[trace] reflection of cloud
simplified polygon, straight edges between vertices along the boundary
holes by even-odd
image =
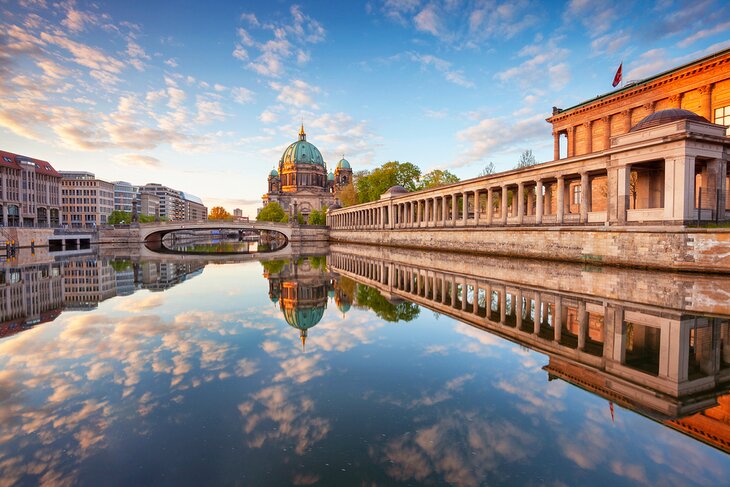
[[[250,438],[247,444],[253,448],[259,448],[269,441],[277,441],[281,440],[294,441],[296,454],[302,455],[315,443],[322,440],[329,432],[331,428],[330,423],[327,419],[313,416],[314,410],[314,402],[308,397],[291,397],[288,389],[283,384],[266,388],[252,395],[250,400],[239,404],[239,410],[245,421],[244,431]]]
[[[382,447],[371,447],[371,456],[383,466],[390,477],[402,482],[412,480],[419,482],[425,482],[433,476],[443,477],[444,481],[450,484],[469,486],[481,485],[493,475],[499,475],[500,468],[509,463],[521,461],[537,451],[536,438],[512,424],[504,421],[488,422],[475,413],[455,411],[450,413],[450,417],[438,420],[433,426],[422,428],[390,441]]]
[[[290,380],[297,383],[303,383],[315,378],[323,376],[329,371],[329,367],[321,364],[322,354],[313,354],[311,355],[299,355],[281,362],[282,371],[276,374],[273,380],[277,382],[286,380]]]

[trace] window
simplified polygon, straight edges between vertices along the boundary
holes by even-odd
[[[576,185],[573,189],[573,204],[579,205],[581,202],[581,187],[580,185]]]
[[[726,131],[727,134],[730,135],[730,106],[726,106],[719,108],[715,109],[714,116],[714,123],[728,127]]]

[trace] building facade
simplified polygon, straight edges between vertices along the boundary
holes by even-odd
[[[93,173],[82,171],[61,171],[61,176],[63,215],[63,223],[71,227],[94,227],[100,225],[105,225],[114,208],[114,202],[115,188],[113,183],[97,179]]]
[[[0,150],[0,222],[4,227],[33,226],[39,227],[58,226],[61,221],[61,176],[48,162]]]
[[[119,211],[123,211],[129,213],[133,212],[133,204],[138,196],[138,187],[124,181],[114,181],[114,210]]]
[[[277,169],[272,170],[268,178],[268,191],[262,198],[264,207],[271,202],[278,202],[287,213],[301,212],[306,218],[313,210],[320,210],[326,207],[332,207],[337,200],[337,193],[352,182],[352,170],[348,161],[343,158],[339,162],[335,171],[328,173],[326,164],[318,148],[306,140],[306,134],[302,125],[299,135],[299,139],[287,147],[280,160]]]
[[[160,218],[159,210],[160,212],[160,199],[157,195],[150,193],[137,193],[137,199],[138,203],[137,210],[140,215],[155,217]]]
[[[185,192],[180,192],[181,197],[184,205],[184,219],[190,221],[207,220],[207,208],[199,197],[193,195]]]
[[[165,219],[172,221],[190,221],[207,219],[207,209],[200,198],[190,194],[156,183],[149,183],[139,188],[140,194],[151,194],[157,196],[159,200],[159,217]]]

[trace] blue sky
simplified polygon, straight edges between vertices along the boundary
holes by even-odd
[[[48,0],[0,1],[0,148],[47,160],[62,170],[91,170],[104,179],[163,183],[201,196],[209,207],[220,203],[231,211],[236,206],[253,216],[266,187],[266,177],[304,121],[309,140],[321,150],[331,168],[344,153],[355,170],[370,169],[389,160],[412,161],[425,170],[447,168],[462,178],[474,177],[491,160],[500,171],[511,168],[523,150],[532,149],[540,162],[552,157],[552,140],[546,118],[553,106],[567,107],[610,90],[615,70],[623,59],[625,81],[639,79],[730,46],[730,5],[722,1],[607,1],[573,0],[568,2],[423,0],[280,2],[155,2],[52,2]]]

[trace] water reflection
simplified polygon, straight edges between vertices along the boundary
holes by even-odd
[[[26,255],[2,266],[0,309],[4,338],[0,342],[0,472],[5,483],[99,483],[113,476],[119,484],[184,484],[237,483],[260,485],[447,483],[458,485],[548,483],[585,484],[650,483],[719,485],[730,470],[730,415],[728,357],[728,279],[390,250],[333,246],[329,254],[207,266],[205,260],[144,260],[134,253],[95,249],[69,260]]]

